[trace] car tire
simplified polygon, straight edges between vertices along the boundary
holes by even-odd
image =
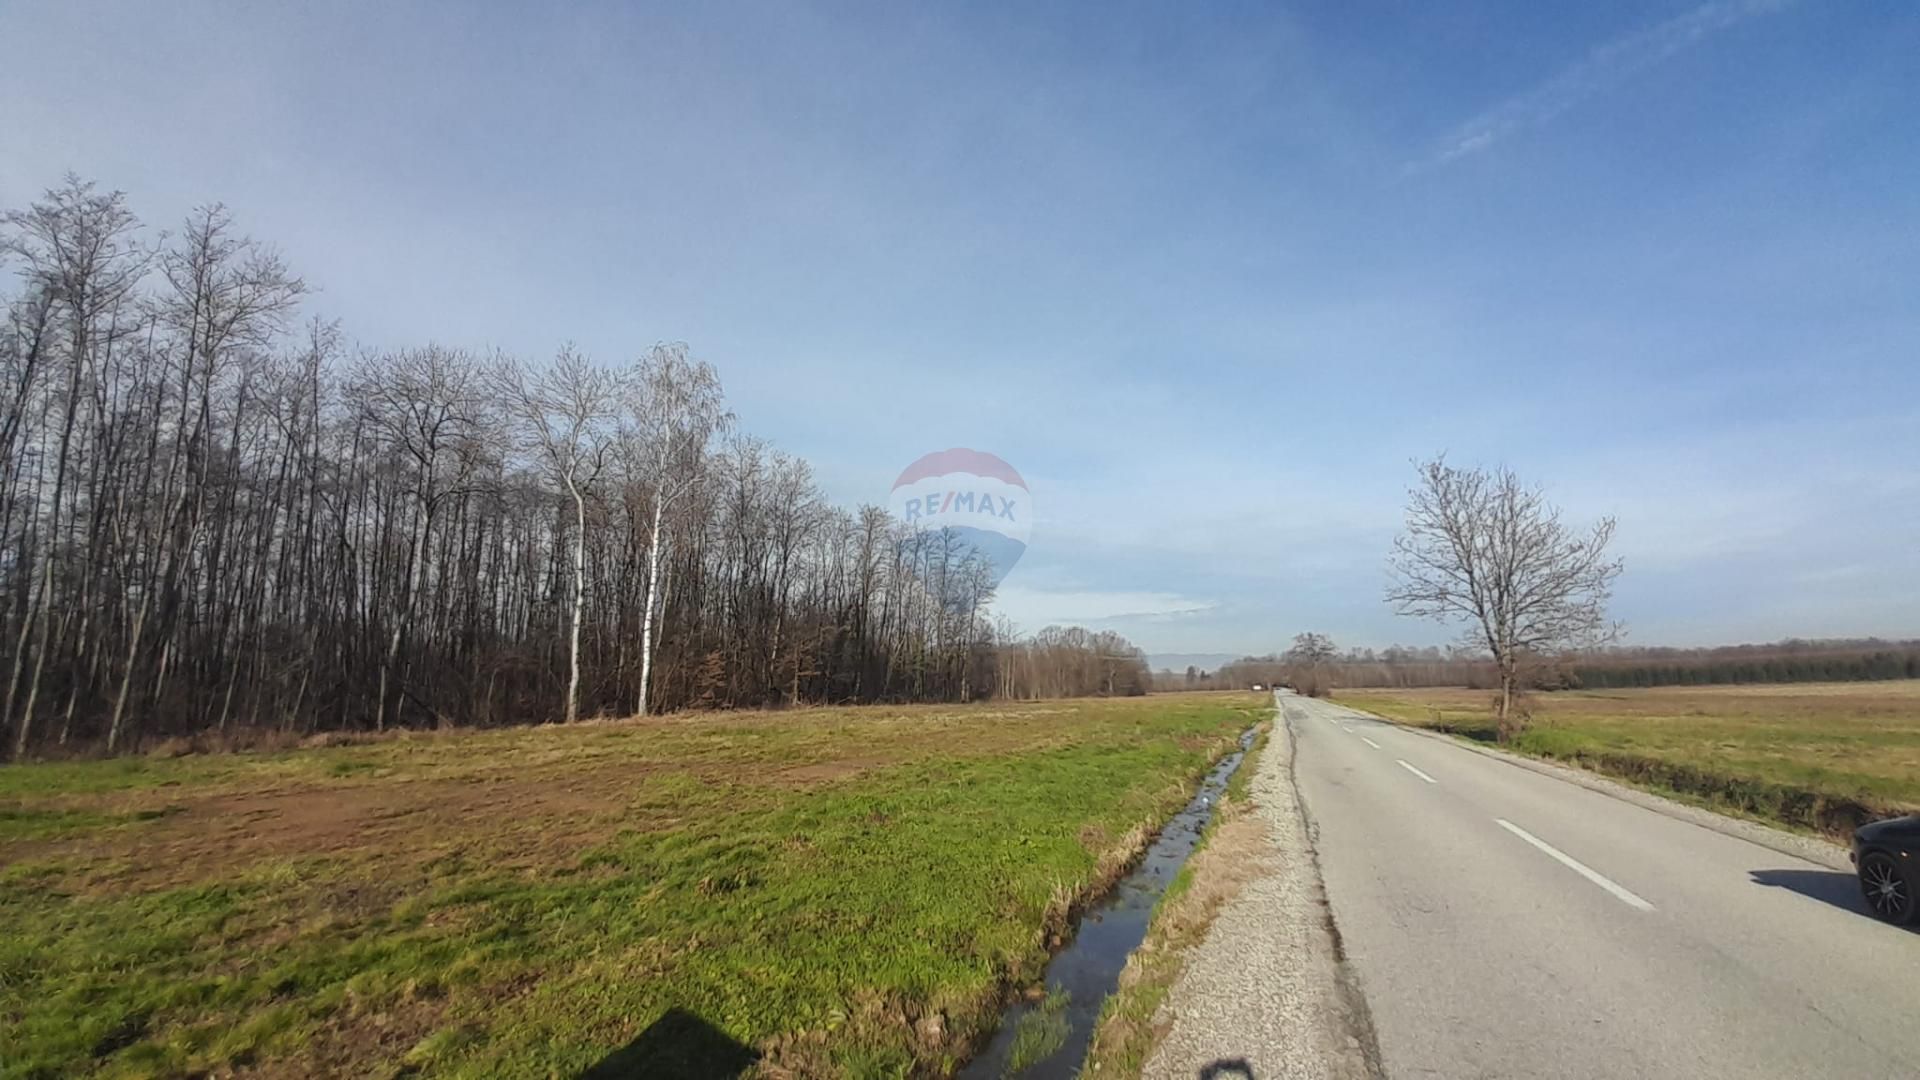
[[[1869,910],[1879,919],[1897,925],[1911,925],[1915,920],[1917,904],[1913,881],[1900,863],[1891,856],[1882,852],[1870,852],[1861,857],[1858,874],[1863,896]]]

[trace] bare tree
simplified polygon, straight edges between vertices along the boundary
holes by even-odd
[[[497,367],[497,388],[520,424],[524,445],[570,496],[575,512],[572,552],[568,690],[565,711],[566,723],[577,721],[581,664],[580,649],[586,582],[587,501],[604,470],[615,435],[614,424],[621,380],[612,372],[596,366],[570,346],[562,349],[550,366],[535,370],[512,360]]]
[[[375,729],[384,730],[390,690],[405,639],[411,631],[421,582],[426,578],[437,522],[447,500],[464,492],[484,458],[479,446],[487,420],[478,366],[463,352],[431,346],[364,360],[353,388],[376,438],[399,458],[398,466],[410,474],[411,505],[397,605],[380,673],[375,710]]]
[[[159,511],[165,514],[156,632],[159,657],[153,689],[157,698],[181,667],[199,669],[190,682],[202,708],[211,709],[215,683],[227,671],[220,715],[223,728],[239,669],[228,653],[234,648],[232,606],[247,566],[230,548],[239,531],[242,444],[256,377],[269,348],[307,288],[272,248],[235,232],[230,214],[217,203],[190,212],[178,237],[158,254],[157,265],[166,287],[147,305],[158,330],[169,332],[163,343],[166,361],[177,368],[175,412]],[[196,625],[212,636],[198,648],[187,645]]]
[[[1325,696],[1330,688],[1327,667],[1336,658],[1337,650],[1330,637],[1314,632],[1297,634],[1291,647],[1283,658],[1286,664],[1289,679],[1296,690],[1313,697]]]
[[[1616,524],[1607,516],[1582,533],[1568,526],[1538,488],[1528,488],[1510,469],[1462,469],[1448,465],[1443,456],[1419,465],[1419,482],[1410,490],[1404,532],[1396,539],[1389,563],[1393,579],[1386,596],[1401,614],[1467,625],[1466,638],[1492,655],[1501,685],[1495,713],[1503,741],[1525,727],[1513,711],[1524,665],[1533,659],[1572,649],[1594,647],[1619,638],[1621,626],[1607,622],[1605,608],[1623,563],[1605,554]]]
[[[661,605],[658,601],[664,516],[697,485],[705,474],[706,456],[713,437],[731,426],[732,416],[725,411],[718,375],[708,363],[689,359],[686,344],[656,345],[625,382],[626,430],[623,441],[630,484],[651,487],[651,519],[647,535],[647,577],[641,619],[639,679],[635,711],[639,716],[647,714],[653,661],[655,616]]]
[[[0,249],[20,257],[30,291],[57,307],[66,327],[66,382],[59,406],[58,445],[47,536],[41,538],[40,575],[29,616],[22,621],[6,698],[6,717],[16,725],[15,757],[25,754],[45,668],[50,652],[51,604],[63,505],[67,500],[76,426],[87,381],[94,377],[98,350],[111,342],[120,325],[118,314],[144,270],[148,256],[131,239],[139,225],[120,192],[103,193],[69,173],[64,183],[25,212],[9,212],[1,219]],[[29,650],[35,658],[24,703],[17,718],[13,714],[15,694],[20,687],[20,668]],[[30,646],[28,628],[37,629]]]

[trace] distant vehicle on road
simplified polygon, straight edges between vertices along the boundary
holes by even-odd
[[[1920,881],[1920,814],[1870,823],[1855,830],[1852,857],[1857,869],[1863,896],[1874,915],[1895,925],[1911,925],[1916,915],[1916,883]]]

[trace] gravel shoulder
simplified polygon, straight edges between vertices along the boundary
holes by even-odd
[[[1364,1002],[1343,973],[1337,931],[1332,922],[1313,853],[1311,824],[1303,811],[1293,780],[1293,711],[1282,695],[1274,730],[1250,786],[1256,816],[1266,827],[1265,849],[1257,854],[1259,870],[1218,914],[1204,940],[1188,954],[1182,973],[1156,1015],[1155,1028],[1165,1033],[1141,1073],[1149,1078],[1240,1077],[1342,1080],[1380,1076]]]

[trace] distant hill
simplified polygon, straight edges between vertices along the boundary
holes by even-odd
[[[1178,673],[1190,666],[1207,671],[1213,671],[1239,658],[1238,654],[1226,653],[1194,653],[1190,654],[1148,654],[1149,667],[1155,671],[1168,670]]]

